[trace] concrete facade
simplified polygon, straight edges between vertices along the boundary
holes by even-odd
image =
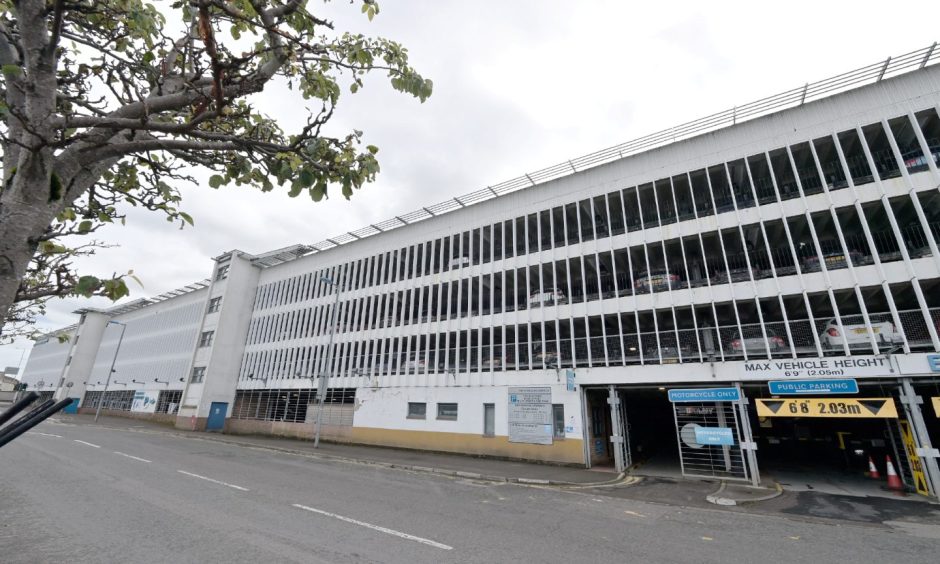
[[[155,333],[130,333],[143,317],[182,310],[192,313],[178,329],[179,345],[156,355],[178,358],[161,388],[143,377],[135,392],[178,392],[174,406],[179,428],[205,428],[214,405],[225,407],[225,431],[310,437],[318,387],[328,378],[323,434],[334,440],[575,464],[596,464],[624,435],[627,425],[612,413],[608,429],[588,415],[605,392],[640,385],[669,387],[760,384],[779,378],[847,377],[885,383],[906,407],[901,381],[934,382],[940,341],[940,66],[927,67],[640,153],[413,223],[326,249],[301,245],[257,255],[232,250],[216,258],[208,283],[161,300],[85,314],[75,333],[81,338],[64,377],[74,385],[94,380],[82,402],[87,408],[115,354],[118,320],[128,332],[115,364],[116,375],[131,373],[142,352],[124,352],[134,342],[145,348]],[[550,393],[549,445],[509,440],[511,388],[538,387]],[[38,345],[26,370],[28,382],[52,379],[66,349],[48,341]],[[914,433],[926,459],[932,458],[929,432],[923,428]]]

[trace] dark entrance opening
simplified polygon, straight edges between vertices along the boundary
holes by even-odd
[[[807,398],[790,396],[771,396],[765,384],[746,387],[746,395],[752,400],[748,408],[754,440],[757,445],[758,465],[764,482],[775,481],[789,491],[819,491],[825,493],[862,496],[879,495],[891,495],[886,491],[887,459],[890,455],[895,472],[901,475],[905,470],[906,459],[897,418],[860,418],[840,416],[820,417],[787,416],[761,417],[757,415],[757,399],[776,399],[801,400]],[[864,384],[860,382],[858,395],[812,395],[813,399],[824,398],[831,404],[838,406],[841,400],[854,400],[860,398],[892,398],[899,414],[903,416],[903,410],[897,399],[897,385],[889,383]],[[881,478],[870,478],[869,473],[869,458],[878,470]]]
[[[681,469],[673,408],[673,404],[669,402],[666,387],[654,387],[650,388],[628,388],[619,390],[624,407],[631,464],[630,471],[637,474],[681,476]]]

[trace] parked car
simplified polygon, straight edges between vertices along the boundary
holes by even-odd
[[[760,278],[763,272],[762,270],[755,268],[739,267],[741,268],[732,268],[727,273],[723,272],[717,273],[713,279],[713,283],[718,284],[720,283],[750,281],[752,276],[755,280]]]
[[[680,362],[680,348],[672,345],[664,345],[658,348],[654,346],[644,349],[643,357],[645,362],[655,362],[661,359],[661,364],[671,364]],[[681,349],[681,354],[683,358],[688,358],[692,356],[691,348],[684,346]]]
[[[423,372],[428,365],[427,358],[423,355],[417,355],[413,354],[404,364],[406,371],[411,372]]]
[[[928,168],[928,159],[919,148],[917,148],[901,154],[907,169],[911,171],[924,170]],[[935,163],[940,163],[940,145],[937,145],[929,147],[931,154],[934,159]]]
[[[503,359],[499,357],[493,357],[489,358],[484,358],[482,361],[482,368],[487,369],[498,370],[502,369],[503,365]]]
[[[769,327],[764,327],[763,329],[759,326],[747,326],[742,328],[741,332],[736,331],[733,335],[731,340],[728,344],[728,349],[731,353],[766,354],[768,344],[772,353],[787,351],[789,348],[786,343],[785,335],[780,335],[773,329]],[[765,331],[767,339],[766,344],[764,338]]]
[[[825,348],[842,348],[845,343],[850,347],[861,347],[868,346],[872,335],[879,344],[900,343],[903,339],[892,322],[886,322],[872,323],[870,328],[863,323],[843,323],[843,331],[840,331],[837,319],[829,319],[819,339]]]
[[[529,296],[528,307],[538,307],[544,305],[553,305],[561,303],[567,300],[565,293],[559,288],[549,288],[542,292],[536,291]]]
[[[847,267],[847,263],[845,255],[842,251],[830,251],[823,254],[827,270],[843,268]],[[805,258],[803,264],[804,271],[809,272],[821,270],[819,257],[815,255]],[[864,255],[860,252],[850,249],[849,254],[853,266],[860,266],[864,261]]]
[[[550,351],[533,350],[534,355],[533,360],[535,366],[537,367],[543,363],[547,366],[557,366],[559,357],[557,352]]]
[[[657,291],[667,289],[671,286],[676,288],[680,279],[678,275],[670,272],[664,269],[659,270],[654,270],[648,273],[644,272],[640,273],[636,279],[634,286],[636,290],[645,292],[650,290]]]

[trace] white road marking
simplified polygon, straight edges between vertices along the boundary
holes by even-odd
[[[249,489],[240,486],[217,480],[211,478],[196,474],[181,470],[178,470],[179,473],[204,480],[221,485],[223,485],[237,490],[244,491],[249,491]]]
[[[80,440],[74,439],[73,438],[74,442],[75,442],[79,443],[96,448],[100,448],[100,445],[98,445]]]
[[[431,540],[394,530],[364,522],[329,512],[299,504],[292,504],[292,506],[300,509],[330,517],[346,522],[361,526],[405,539],[414,541],[444,550],[453,550],[453,547]]]
[[[152,461],[142,458],[131,455],[117,451],[114,451],[115,454],[122,456],[139,461],[147,463],[153,462]]]
[[[52,437],[58,438],[62,438],[62,436],[55,434],[39,432],[33,431],[31,431],[26,434],[33,435],[38,435]]]

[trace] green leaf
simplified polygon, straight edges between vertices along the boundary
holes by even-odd
[[[87,297],[91,297],[96,290],[100,287],[101,282],[97,277],[85,275],[80,277],[74,289],[74,293]]]
[[[83,234],[89,232],[93,225],[92,221],[88,220],[84,220],[79,223],[78,229],[79,233]]]
[[[217,174],[213,175],[209,178],[209,186],[214,189],[218,189],[225,181],[223,176]]]
[[[5,64],[1,67],[3,73],[17,75],[21,74],[22,70],[20,66],[13,64]]]

